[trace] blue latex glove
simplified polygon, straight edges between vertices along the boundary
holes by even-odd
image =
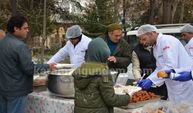
[[[176,72],[172,69],[168,69],[170,70],[164,70],[167,74],[168,76],[165,78],[170,78],[170,74],[173,73],[174,73]]]
[[[137,82],[137,86],[141,87],[144,80],[140,80],[138,81]]]
[[[178,81],[183,81],[181,82],[191,80],[192,78],[191,72],[187,71],[184,71],[179,73],[181,75],[174,78],[172,79]]]
[[[144,79],[142,80],[137,82],[138,86],[142,88],[144,90],[150,89],[151,85],[152,87],[153,82],[149,79]]]
[[[172,74],[170,73],[174,71],[170,69],[169,70],[165,70],[165,71],[168,75]]]

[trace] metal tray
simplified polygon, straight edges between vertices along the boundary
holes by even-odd
[[[142,107],[146,104],[154,102],[157,102],[161,100],[161,97],[157,97],[157,98],[144,101],[142,101],[135,103],[130,103],[126,106],[122,106],[122,108],[127,109],[133,109],[137,108]]]

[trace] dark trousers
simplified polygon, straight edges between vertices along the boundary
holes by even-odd
[[[167,88],[165,84],[165,82],[163,85],[159,87],[154,87],[156,88],[152,87],[147,91],[155,93],[157,95],[161,96],[162,101],[163,100],[167,100],[168,96],[167,92]]]
[[[0,113],[25,113],[25,108],[27,96],[21,96],[13,97],[1,96],[0,94]]]

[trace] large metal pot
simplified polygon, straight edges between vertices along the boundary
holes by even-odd
[[[73,69],[59,69],[61,70],[57,70],[52,72],[48,74],[48,81],[47,86],[49,91],[54,94],[65,97],[74,97],[75,90],[74,89],[74,81],[72,75]]]

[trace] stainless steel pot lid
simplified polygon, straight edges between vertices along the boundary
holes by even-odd
[[[53,71],[48,74],[51,75],[61,75],[59,76],[66,75],[72,75],[72,74],[74,71],[74,69],[59,69],[54,71]]]
[[[57,63],[56,66],[57,69],[71,69],[73,66],[73,64],[69,64]]]

